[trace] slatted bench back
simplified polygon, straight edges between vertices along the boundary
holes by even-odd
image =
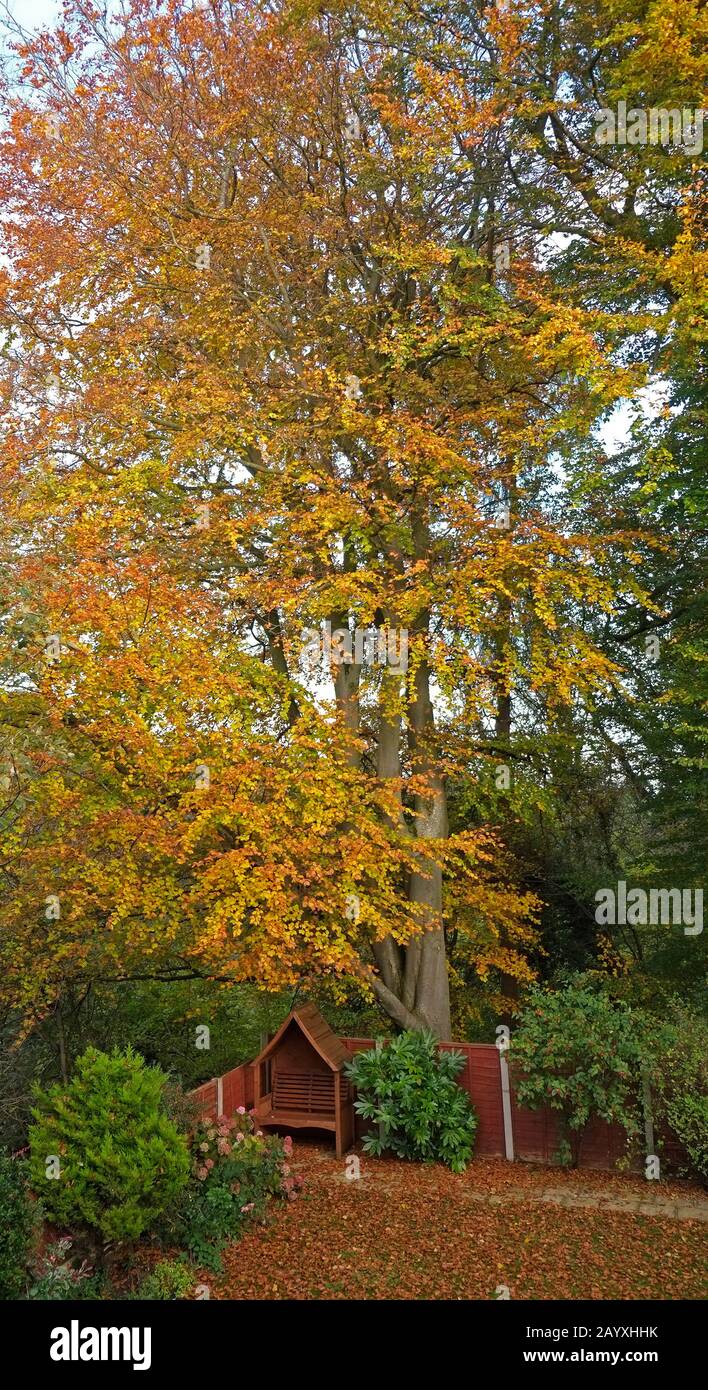
[[[273,1079],[273,1094],[272,1098],[273,1110],[296,1113],[303,1112],[325,1115],[334,1115],[335,1105],[335,1075],[319,1072],[293,1072],[277,1070]]]

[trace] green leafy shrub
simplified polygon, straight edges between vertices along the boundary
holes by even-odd
[[[26,1271],[36,1225],[35,1212],[27,1189],[26,1176],[26,1163],[2,1154],[0,1158],[0,1300],[14,1300],[23,1297],[27,1280]]]
[[[690,1161],[689,1171],[702,1179],[704,1183],[708,1183],[708,1097],[705,1093],[693,1095],[684,1090],[681,1094],[674,1094],[667,1103],[666,1114],[668,1124],[686,1151]]]
[[[77,1062],[75,1073],[68,1086],[54,1085],[46,1093],[36,1092],[37,1101],[30,1133],[32,1182],[51,1220],[70,1227],[80,1224],[100,1233],[105,1240],[134,1240],[147,1230],[186,1185],[189,1174],[188,1143],[162,1109],[164,1075],[129,1049],[106,1054],[90,1047]],[[51,1155],[59,1159],[60,1173],[55,1179],[47,1175],[47,1161]]]
[[[181,1206],[174,1235],[197,1263],[218,1273],[221,1267],[221,1252],[227,1242],[237,1238],[246,1223],[265,1219],[268,1204],[273,1198],[293,1199],[300,1187],[300,1179],[291,1173],[289,1162],[292,1140],[263,1135],[256,1131],[252,1118],[241,1108],[233,1118],[220,1117],[218,1121],[201,1121],[192,1137],[192,1180]]]
[[[190,1187],[180,1210],[180,1217],[177,1227],[177,1239],[195,1263],[204,1268],[218,1273],[223,1269],[221,1253],[228,1242],[237,1239],[244,1222],[237,1202],[227,1187],[210,1184],[201,1189]]]
[[[708,1079],[706,1068],[708,1053],[708,1028],[705,1021],[678,1007],[673,1009],[673,1017],[662,1027],[656,1030],[655,1040],[650,1049],[652,1090],[655,1123],[668,1127],[680,1142],[688,1155],[691,1173],[708,1183]]]
[[[403,1032],[384,1046],[379,1041],[374,1049],[358,1053],[347,1067],[347,1073],[359,1093],[354,1109],[379,1129],[364,1137],[363,1145],[366,1151],[375,1155],[390,1151],[404,1158],[426,1161],[441,1161],[457,1172],[463,1172],[472,1155],[477,1118],[466,1093],[457,1084],[455,1079],[464,1063],[462,1054],[451,1051],[440,1051],[431,1032]]]
[[[188,1299],[194,1287],[194,1275],[183,1260],[163,1260],[158,1263],[140,1285],[136,1296],[140,1299],[166,1301]]]
[[[583,1130],[593,1115],[624,1128],[630,1145],[641,1133],[641,1072],[643,1052],[642,1025],[630,1009],[580,981],[555,991],[538,988],[530,990],[525,1008],[513,1032],[509,1054],[519,1104],[534,1110],[547,1106],[559,1112],[564,1129],[561,1156],[578,1164]]]

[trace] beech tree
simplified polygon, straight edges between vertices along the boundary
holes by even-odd
[[[588,203],[586,174],[569,169],[560,138],[542,143],[545,94],[520,97],[515,79],[532,86],[525,24],[549,18],[548,6],[518,16],[501,6],[331,5],[131,2],[114,18],[88,0],[67,0],[61,28],[34,38],[15,35],[16,70],[6,74],[2,171],[4,429],[3,550],[15,573],[3,582],[6,842],[2,951],[5,997],[32,1017],[54,1004],[69,980],[205,973],[218,980],[256,979],[267,989],[318,972],[371,989],[396,1024],[451,1036],[446,930],[481,979],[495,971],[509,988],[532,979],[537,899],[521,885],[500,836],[482,823],[450,835],[447,798],[452,780],[471,776],[513,790],[516,725],[555,730],[572,704],[618,683],[618,667],[602,649],[586,615],[611,615],[623,593],[642,601],[635,526],[590,527],[563,487],[559,461],[581,447],[602,415],[646,381],[646,364],[613,360],[610,349],[647,320],[568,289],[548,268],[549,233],[566,230],[558,180],[567,178]],[[508,140],[528,120],[553,185],[551,220],[515,168]],[[341,634],[315,670],[307,658],[322,633]],[[374,652],[355,632],[384,633]]]

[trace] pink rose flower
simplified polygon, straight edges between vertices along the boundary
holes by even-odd
[[[255,1203],[249,1203],[241,1208],[241,1212],[242,1214],[250,1212],[254,1207]]]
[[[208,1157],[205,1161],[205,1166],[207,1170],[211,1170],[214,1166],[214,1160]]]
[[[242,1115],[246,1113],[245,1107],[240,1105],[237,1109],[236,1113]]]
[[[244,1141],[244,1134],[241,1132],[237,1132],[236,1137],[237,1144],[238,1143],[240,1143]]]
[[[199,1147],[201,1152],[208,1153],[209,1147],[208,1142],[203,1142]]]
[[[206,1167],[201,1167],[197,1169],[197,1176],[200,1181],[204,1181],[208,1175],[208,1171]]]

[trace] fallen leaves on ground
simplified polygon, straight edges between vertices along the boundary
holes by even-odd
[[[269,1226],[252,1230],[225,1252],[223,1278],[213,1281],[212,1296],[223,1299],[493,1299],[498,1285],[508,1285],[512,1299],[699,1299],[705,1297],[706,1226],[696,1221],[594,1208],[573,1208],[537,1200],[544,1190],[567,1188],[568,1194],[610,1199],[647,1196],[647,1184],[638,1179],[584,1171],[579,1173],[478,1159],[463,1176],[454,1175],[445,1168],[361,1157],[361,1179],[347,1181],[343,1161],[304,1143],[296,1147],[295,1160],[306,1181],[303,1198],[282,1208]],[[681,1183],[662,1183],[661,1197],[685,1202],[700,1199],[700,1191]],[[483,1198],[491,1196],[499,1200],[491,1206]],[[528,1188],[528,1203],[518,1193]]]

